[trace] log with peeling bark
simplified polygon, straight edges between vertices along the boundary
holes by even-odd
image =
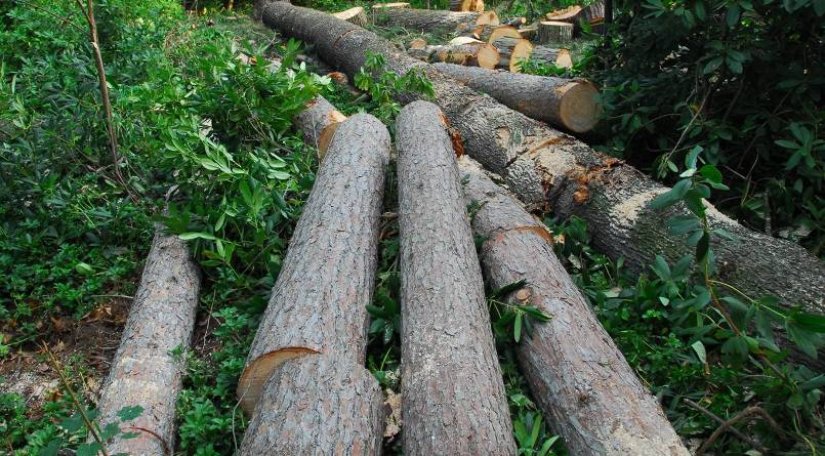
[[[657,400],[640,382],[620,351],[601,325],[582,294],[554,254],[552,237],[543,224],[525,210],[517,200],[491,180],[477,163],[465,156],[458,160],[466,202],[479,208],[472,220],[473,232],[484,240],[479,252],[485,277],[490,286],[497,289],[524,280],[525,286],[511,294],[508,301],[517,305],[532,305],[551,317],[547,323],[536,323],[516,348],[519,363],[535,399],[557,433],[562,436],[571,454],[627,455],[650,456],[689,454],[663,412]]]
[[[374,16],[374,24],[381,26],[391,26],[402,27],[410,31],[437,33],[452,33],[456,32],[463,33],[484,25],[498,25],[498,17],[494,11],[480,13],[476,12],[457,12],[440,10],[406,9],[390,9],[378,12]]]
[[[542,21],[538,23],[537,36],[537,40],[540,44],[557,43],[567,43],[571,41],[573,37],[573,25],[565,22],[551,21]]]
[[[110,455],[120,453],[161,455],[172,454],[175,441],[175,409],[178,395],[181,389],[185,365],[183,359],[172,354],[176,350],[189,348],[194,325],[200,287],[199,272],[184,241],[158,226],[123,333],[120,346],[114,359],[98,405],[101,424],[120,423],[118,412],[125,407],[141,406],[143,410],[139,417],[121,424],[122,431],[137,433],[136,438],[124,439],[119,435],[106,445]]]
[[[362,410],[372,410],[376,401],[381,402],[380,388],[368,388],[369,393],[352,397],[351,392],[330,390],[331,385],[347,385],[350,379],[359,385],[366,385],[369,374],[362,372],[366,354],[367,316],[366,305],[372,301],[385,170],[389,159],[389,134],[380,121],[366,114],[357,114],[340,123],[291,240],[285,260],[250,351],[237,391],[241,408],[252,415],[252,433],[247,432],[245,454],[254,454],[259,442],[265,441],[277,446],[276,454],[292,454],[300,446],[302,453],[332,454],[337,446],[319,446],[330,440],[318,440],[315,444],[301,433],[287,432],[296,425],[269,419],[276,413],[294,412],[288,419],[300,420],[331,419],[341,423],[358,422],[362,432],[339,434],[334,438],[343,448],[356,447],[365,449],[363,455],[376,452],[373,423],[360,415]],[[314,384],[302,384],[302,391],[286,390],[266,382],[272,377],[282,385],[288,375],[313,376],[309,372],[324,373]],[[358,404],[339,410],[332,410],[325,406],[328,395],[336,394],[343,403]],[[346,363],[354,369],[346,372],[331,370],[329,363]],[[273,441],[271,435],[287,436],[291,439]],[[293,409],[295,398],[301,398],[301,407]],[[281,404],[282,409],[272,410],[272,404]],[[315,414],[326,411],[321,418]]]
[[[496,67],[500,60],[500,56],[495,47],[485,43],[468,43],[459,45],[432,45],[417,49],[412,48],[407,51],[414,58],[427,62],[444,62],[462,65],[477,66],[482,68],[491,69]]]
[[[500,369],[498,364],[478,260],[461,190],[452,142],[447,130],[446,119],[437,106],[419,100],[403,108],[396,122],[398,159],[401,295],[402,323],[402,394],[403,446],[405,454],[424,455],[436,454],[509,455],[515,454],[511,423]]]
[[[333,14],[335,17],[360,26],[365,26],[369,23],[365,12],[363,7],[357,6],[352,8]]]
[[[553,209],[559,217],[580,216],[588,222],[594,246],[614,259],[623,257],[630,272],[642,272],[659,253],[672,263],[694,251],[681,236],[670,232],[665,221],[671,216],[689,213],[684,206],[678,205],[667,210],[654,210],[649,205],[653,198],[670,190],[626,163],[598,153],[579,141],[502,105],[490,97],[482,96],[425,64],[411,58],[375,34],[319,12],[272,1],[263,10],[264,23],[288,35],[315,44],[318,52],[331,64],[354,76],[364,64],[367,52],[382,53],[386,58],[387,70],[402,74],[412,69],[420,69],[432,83],[434,98],[462,138],[465,150],[487,168],[502,176],[519,198],[533,209]],[[733,240],[716,236],[711,240],[720,268],[720,280],[754,295],[771,294],[778,296],[785,307],[800,304],[806,311],[825,314],[825,265],[799,245],[749,230],[708,205],[711,227],[726,229],[733,234]],[[402,104],[414,97],[410,94],[398,94]]]
[[[535,119],[544,121],[574,132],[585,132],[591,130],[598,121],[601,114],[601,107],[598,101],[598,90],[588,81],[502,72],[442,63],[437,63],[432,67],[476,90],[490,95],[502,103]]]
[[[572,60],[570,51],[562,48],[552,48],[547,46],[537,45],[533,47],[533,51],[530,57],[534,61],[544,63],[548,65],[554,65],[560,68],[572,68]]]
[[[499,52],[500,58],[498,63],[500,67],[506,68],[511,72],[516,73],[520,72],[522,64],[530,59],[533,49],[533,45],[527,40],[520,38],[500,37],[491,41],[492,46]]]

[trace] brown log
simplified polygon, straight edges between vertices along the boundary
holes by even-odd
[[[335,17],[360,26],[365,26],[369,23],[365,12],[363,7],[357,6],[352,8],[333,14]]]
[[[485,278],[491,287],[497,289],[523,280],[527,284],[508,298],[512,304],[535,306],[552,318],[547,323],[536,323],[516,348],[520,367],[538,404],[572,454],[627,455],[689,455],[655,398],[641,383],[592,311],[578,288],[554,254],[551,234],[509,194],[486,176],[478,164],[465,156],[458,160],[466,202],[479,208],[472,221],[474,233],[485,240],[479,250]]]
[[[396,144],[398,156],[401,300],[402,318],[402,409],[404,453],[412,455],[509,455],[516,453],[501,372],[498,364],[483,287],[483,282],[460,186],[453,148],[444,116],[435,104],[419,101],[407,105],[399,115],[396,125]]]
[[[542,21],[538,23],[537,40],[540,44],[557,43],[567,43],[571,41],[573,37],[573,25],[565,22],[549,21]]]
[[[533,51],[530,57],[534,61],[556,66],[560,68],[572,68],[572,59],[569,50],[561,48],[554,48],[538,45],[533,47]]]
[[[237,391],[241,407],[248,413],[252,412],[262,396],[263,387],[276,368],[288,359],[320,353],[363,366],[365,360],[367,321],[366,304],[371,302],[376,264],[377,244],[385,168],[388,162],[389,137],[385,127],[372,116],[359,114],[352,117],[338,127],[325,159],[321,164],[315,184],[292,237],[287,255],[250,351]]]
[[[521,71],[521,67],[524,62],[529,60],[533,50],[533,45],[528,41],[521,38],[500,37],[490,42],[497,49],[500,55],[499,66],[508,69],[510,72],[517,73]]]
[[[323,97],[319,95],[316,98],[309,102],[304,110],[295,118],[294,122],[301,130],[306,143],[317,147],[319,155],[319,160],[323,160],[333,137],[340,123],[346,120],[346,116],[339,111]]]
[[[416,38],[409,42],[408,49],[422,49],[426,47],[427,45],[427,41],[423,38]]]
[[[500,59],[499,53],[494,46],[483,43],[470,43],[459,45],[438,45],[426,46],[420,49],[409,49],[408,53],[417,59],[428,62],[446,62],[461,65],[478,66],[482,68],[492,69],[499,63]]]
[[[444,33],[465,32],[473,30],[476,26],[498,23],[498,16],[492,11],[484,13],[472,12],[457,12],[438,10],[408,9],[390,9],[384,10],[374,15],[374,24],[381,26],[389,26],[402,27],[410,31],[433,33]]]
[[[174,356],[172,351],[189,348],[194,325],[200,287],[199,272],[184,241],[158,226],[123,333],[120,346],[115,356],[98,404],[101,424],[120,423],[118,413],[123,407],[140,406],[144,410],[136,419],[121,424],[122,431],[137,433],[137,438],[123,439],[118,435],[106,445],[110,455],[120,453],[161,455],[172,454],[175,441],[175,409],[185,367],[183,358]]]
[[[576,5],[574,5],[569,7],[557,10],[552,11],[546,14],[546,19],[549,21],[556,21],[563,22],[574,23],[580,15],[582,13],[583,7]]]
[[[601,107],[598,101],[598,90],[588,81],[519,74],[439,63],[433,65],[437,70],[459,81],[473,89],[486,93],[507,106],[529,116],[575,132],[585,132],[591,130],[598,121],[601,114]]]
[[[483,96],[394,48],[389,42],[370,32],[331,18],[326,14],[273,1],[263,11],[264,22],[288,35],[315,44],[318,51],[330,63],[353,76],[364,64],[367,52],[381,53],[387,58],[387,70],[402,74],[417,68],[424,72],[432,84],[436,100],[463,139],[465,150],[487,168],[502,176],[522,201],[537,209],[551,209],[562,218],[577,214],[588,222],[595,247],[615,259],[622,257],[631,272],[643,272],[659,253],[672,263],[685,255],[693,255],[693,247],[686,244],[683,237],[670,232],[665,222],[670,216],[689,213],[681,204],[664,211],[649,208],[650,200],[669,189],[627,164],[594,151],[579,141],[502,105],[489,97]],[[800,304],[808,312],[825,313],[825,265],[799,245],[752,231],[723,215],[708,204],[710,225],[733,233],[734,240],[713,236],[712,243],[720,268],[720,279],[753,295],[770,294],[777,295],[785,306]],[[408,102],[413,97],[399,94],[399,101]]]

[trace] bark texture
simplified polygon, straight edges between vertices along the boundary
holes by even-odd
[[[437,63],[432,66],[445,74],[478,91],[489,94],[505,105],[536,119],[544,121],[573,132],[581,133],[591,130],[598,121],[602,111],[597,101],[598,92],[589,82],[558,78],[529,75],[487,70],[441,63]]]
[[[305,142],[316,147],[319,152],[319,158],[323,159],[336,130],[340,123],[346,120],[346,116],[340,112],[322,96],[319,95],[313,100],[309,102],[304,110],[296,116],[295,123],[301,131]]]
[[[463,200],[451,141],[444,116],[434,104],[419,101],[404,107],[396,124],[398,157],[401,295],[402,319],[402,408],[404,453],[412,455],[510,455],[515,453],[508,408],[494,344],[479,265]]]
[[[370,372],[361,365],[329,355],[322,354],[288,360],[277,368],[267,383],[242,442],[239,454],[243,456],[276,455],[321,455],[380,455],[384,422],[383,395],[379,386]]]
[[[365,12],[363,7],[357,6],[352,8],[333,14],[335,17],[360,26],[364,26],[368,25],[368,20]]]
[[[290,246],[267,308],[251,348],[237,391],[243,410],[252,412],[261,395],[263,386],[275,368],[286,360],[308,354],[321,353],[358,364],[364,364],[368,316],[365,306],[372,300],[377,254],[378,234],[385,174],[389,153],[389,136],[385,127],[372,116],[360,114],[352,117],[340,125],[318,173],[315,184],[290,242]]]
[[[533,47],[533,51],[531,55],[531,59],[538,62],[542,62],[549,65],[554,65],[561,68],[572,68],[572,59],[569,50],[553,48],[546,46],[538,45]]]
[[[182,385],[183,361],[169,353],[176,349],[189,347],[193,330],[200,287],[199,272],[184,242],[175,235],[167,234],[158,226],[143,272],[140,285],[136,293],[122,337],[121,344],[116,354],[98,405],[101,423],[120,422],[117,414],[125,406],[141,406],[144,410],[138,418],[121,424],[123,432],[136,432],[138,436],[132,439],[116,438],[106,446],[110,454],[123,453],[138,455],[172,455],[175,441],[175,405]]]
[[[376,25],[402,27],[411,31],[448,33],[457,32],[465,32],[473,29],[477,26],[484,13],[470,12],[459,12],[439,10],[407,9],[388,9],[375,14],[374,21]]]
[[[510,298],[513,302],[533,305],[553,317],[549,322],[534,325],[533,330],[517,347],[519,363],[536,400],[572,454],[627,455],[688,455],[687,450],[668,421],[655,397],[644,387],[593,313],[579,290],[556,257],[546,228],[523,208],[516,200],[484,174],[479,165],[465,156],[459,162],[466,204],[481,203],[480,208],[473,219],[474,232],[485,239],[480,254],[486,279],[492,287],[498,288],[523,280],[527,284]],[[521,302],[516,296],[528,297]]]
[[[363,65],[366,51],[382,53],[387,59],[387,69],[402,74],[415,67],[423,71],[433,84],[435,99],[463,140],[465,150],[487,168],[502,176],[519,198],[532,208],[552,209],[561,216],[579,215],[588,221],[596,247],[615,259],[624,255],[626,265],[637,272],[646,269],[656,255],[661,253],[670,260],[693,254],[693,248],[685,243],[682,237],[671,234],[664,222],[670,215],[688,213],[684,207],[677,207],[669,211],[655,211],[649,208],[650,201],[657,195],[669,190],[627,164],[594,151],[579,141],[504,106],[487,96],[481,95],[402,53],[373,33],[331,18],[326,14],[273,1],[264,9],[264,22],[286,34],[315,44],[318,52],[330,63],[352,75]],[[825,313],[825,264],[798,245],[749,230],[711,208],[711,222],[728,228],[739,239],[731,240],[716,237],[712,242],[721,263],[721,279],[753,294],[775,294],[787,305],[799,303],[810,312]],[[400,102],[409,102],[411,97],[407,94],[399,97]]]
[[[414,58],[427,62],[446,62],[461,65],[477,66],[483,68],[492,69],[499,63],[500,55],[496,48],[486,43],[466,43],[468,44],[444,45],[432,45],[417,49],[413,47],[407,51]]]
[[[542,44],[553,43],[567,43],[572,40],[574,25],[569,23],[554,21],[542,21],[538,23],[537,38],[538,42]]]

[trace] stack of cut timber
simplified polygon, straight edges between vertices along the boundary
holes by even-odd
[[[279,454],[336,454],[342,448],[353,454],[377,454],[380,450],[383,422],[383,396],[375,379],[364,367],[368,317],[365,306],[372,300],[385,169],[388,164],[390,139],[386,128],[373,116],[358,114],[341,123],[335,134],[290,243],[289,249],[239,382],[237,393],[242,408],[252,416],[240,450],[240,455]]]
[[[396,123],[398,159],[401,299],[402,321],[402,390],[403,450],[407,455],[514,455],[516,451],[502,377],[497,360],[481,273],[463,198],[452,142],[443,113],[433,104],[419,101],[410,104],[401,111]]]
[[[520,38],[515,38],[504,36],[491,41],[492,46],[498,50],[500,56],[499,65],[504,68],[506,68],[511,72],[516,73],[520,72],[522,63],[530,59],[533,49],[533,45],[527,40]]]
[[[576,34],[580,31],[583,23],[587,23],[594,29],[604,23],[604,1],[597,1],[585,7],[577,6],[573,6],[566,8],[552,11],[546,14],[547,21],[560,22],[568,23],[575,27]]]
[[[407,51],[414,58],[427,62],[444,62],[462,65],[476,66],[489,69],[495,68],[499,62],[500,56],[496,48],[488,44],[481,42],[471,42],[462,44],[434,45],[427,45],[421,48],[412,48]]]
[[[374,24],[382,26],[391,26],[402,27],[411,31],[443,33],[465,32],[488,25],[498,27],[499,19],[495,11],[481,12],[457,12],[438,10],[429,10],[405,8],[399,9],[385,9],[374,15]]]
[[[484,38],[490,44],[497,49],[500,55],[499,66],[513,72],[520,72],[520,67],[522,62],[530,59],[550,65],[554,65],[561,68],[572,68],[572,61],[568,50],[535,45],[531,44],[529,40],[524,38],[521,31],[512,26],[506,25],[493,27],[485,26],[473,33],[474,38]]]
[[[480,12],[484,11],[485,7],[483,0],[450,0],[450,11],[458,11],[462,12],[467,11],[476,12]]]

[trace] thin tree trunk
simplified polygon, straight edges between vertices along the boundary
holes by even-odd
[[[496,289],[521,281],[527,283],[508,300],[513,304],[532,305],[551,316],[550,322],[537,323],[517,347],[519,363],[534,397],[572,454],[629,455],[688,455],[687,451],[653,395],[644,387],[593,313],[581,293],[554,254],[551,234],[508,193],[488,178],[477,163],[464,156],[458,161],[466,202],[480,208],[473,218],[474,233],[485,240],[479,252],[487,282]]]
[[[511,423],[500,369],[497,360],[479,265],[463,200],[451,140],[447,132],[446,118],[434,104],[417,101],[403,108],[396,125],[398,158],[402,330],[402,408],[404,453],[412,455],[515,455]]]
[[[109,454],[127,453],[131,454],[172,455],[175,441],[175,408],[178,395],[181,389],[184,366],[183,358],[171,354],[176,350],[185,350],[189,347],[195,319],[200,287],[199,270],[192,260],[186,244],[175,235],[168,234],[159,226],[154,238],[121,340],[121,344],[115,356],[98,405],[101,424],[120,423],[118,412],[125,407],[141,406],[144,410],[137,418],[120,424],[122,432],[136,432],[137,438],[123,439],[119,435],[106,446]]]

